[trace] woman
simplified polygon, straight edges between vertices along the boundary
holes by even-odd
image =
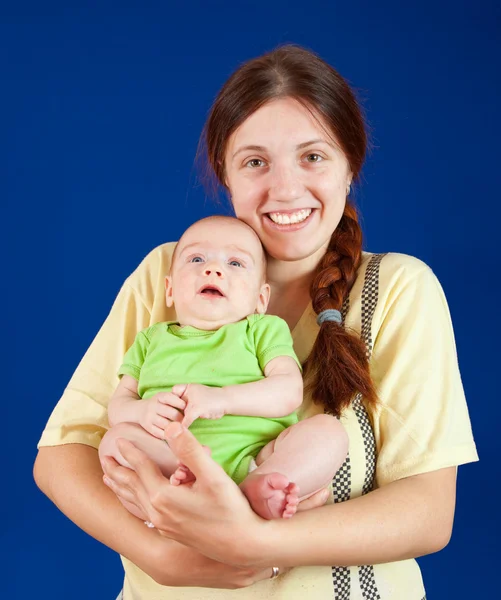
[[[198,477],[194,485],[172,488],[155,466],[135,448],[124,441],[120,449],[136,471],[125,469],[108,459],[104,484],[96,450],[107,428],[106,405],[117,382],[116,375],[122,356],[141,328],[176,317],[164,306],[163,281],[175,245],[168,243],[154,250],[125,283],[107,319],[55,409],[42,436],[34,473],[38,485],[78,526],[122,555],[126,573],[123,599],[248,598],[368,598],[420,600],[426,596],[415,557],[437,551],[449,542],[454,514],[456,466],[477,459],[458,369],[449,312],[440,286],[430,269],[415,258],[398,254],[378,255],[362,254],[362,239],[356,213],[348,199],[352,183],[360,173],[367,146],[362,114],[349,87],[337,72],[311,52],[290,45],[244,64],[229,79],[215,101],[206,126],[205,139],[210,166],[229,193],[236,215],[256,230],[268,254],[268,280],[272,289],[268,313],[281,316],[291,327],[297,355],[304,362],[307,390],[301,410],[302,418],[325,411],[339,415],[350,438],[350,455],[334,479],[327,505],[319,493],[291,520],[264,521],[254,514],[236,486],[176,422],[166,430],[171,447]],[[122,508],[115,494],[132,503],[156,528],[150,529]],[[241,588],[237,592],[194,588]]]

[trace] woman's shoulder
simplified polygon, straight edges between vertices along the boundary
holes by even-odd
[[[147,308],[150,313],[154,312],[153,321],[166,321],[170,319],[175,318],[174,314],[166,310],[165,303],[165,277],[169,274],[174,250],[176,246],[177,242],[169,242],[160,245],[151,250],[124,282],[123,290],[127,290],[132,296],[138,300]]]
[[[367,323],[371,321],[373,330],[376,331],[390,313],[394,322],[411,318],[418,312],[422,314],[447,314],[447,302],[441,285],[430,266],[418,258],[403,253],[374,253],[364,252],[363,260],[359,270],[359,274],[350,294],[350,310],[352,319],[359,320],[360,314]]]
[[[443,292],[439,282],[432,270],[426,263],[416,257],[400,253],[378,253],[364,252],[356,281],[351,290],[349,300],[349,313],[347,319],[354,328],[358,329],[362,316],[364,321],[373,323],[373,327],[378,330],[377,323],[381,323],[390,310],[397,306],[405,312],[411,314],[416,310],[433,310],[437,302],[441,303],[443,299]]]
[[[389,291],[396,287],[405,286],[414,280],[425,279],[436,279],[430,266],[418,258],[407,254],[391,252],[385,253],[378,253],[364,252],[359,270],[358,281],[362,288],[377,285],[380,291],[388,290]]]
[[[172,260],[172,255],[178,242],[167,242],[156,247],[149,252],[127,279],[128,284],[135,288],[140,287],[148,280],[157,280],[159,274],[168,275]]]
[[[170,268],[173,252],[178,242],[167,242],[152,249],[140,263],[136,269],[132,274],[133,275],[139,271],[157,271],[160,269]]]

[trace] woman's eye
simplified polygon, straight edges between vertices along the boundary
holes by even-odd
[[[319,162],[323,160],[323,157],[317,154],[311,153],[312,154],[308,154],[306,157],[307,162],[314,163]]]
[[[243,267],[243,265],[240,261],[236,260],[233,260],[229,261],[229,263],[230,266],[241,267],[239,268]]]
[[[245,165],[246,166],[253,168],[258,168],[264,165],[264,161],[263,161],[260,159],[255,158],[246,162]]]
[[[189,262],[194,263],[198,263],[203,262],[203,261],[202,257],[198,256],[194,256],[196,257],[192,257]]]

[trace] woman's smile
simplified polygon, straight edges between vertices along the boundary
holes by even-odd
[[[315,209],[307,208],[309,209],[294,210],[266,213],[265,216],[265,220],[266,226],[278,231],[287,232],[293,232],[308,226],[311,223]]]

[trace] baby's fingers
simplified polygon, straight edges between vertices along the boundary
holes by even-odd
[[[173,393],[157,393],[157,399],[159,403],[183,410],[186,408],[186,401],[181,398]]]
[[[188,429],[191,425],[200,415],[199,416],[199,411],[198,411],[195,406],[194,408],[188,407],[185,411],[183,420],[181,421],[182,425]]]
[[[172,393],[176,395],[180,398],[184,395],[188,387],[188,384],[178,384],[172,387]]]
[[[166,419],[170,421],[179,421],[183,418],[183,413],[179,410],[170,406],[159,404],[156,409],[157,414],[157,418],[162,419]],[[161,425],[164,427],[167,425]]]

